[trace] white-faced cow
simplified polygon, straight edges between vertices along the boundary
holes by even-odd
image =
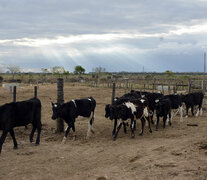
[[[8,133],[9,132],[12,137],[14,145],[14,149],[17,149],[18,145],[15,136],[13,128],[15,127],[29,125],[27,124],[32,123],[33,127],[30,136],[30,142],[32,142],[34,133],[37,128],[38,133],[36,141],[36,145],[39,145],[40,141],[41,125],[42,127],[41,120],[41,104],[40,100],[36,98],[34,98],[24,101],[8,103],[4,105],[0,106],[0,130],[3,130],[2,137],[1,135],[0,142],[0,152],[1,154],[2,146]]]
[[[76,137],[75,130],[75,119],[79,116],[85,117],[89,118],[89,125],[87,135],[88,138],[90,136],[90,132],[94,133],[93,129],[94,113],[96,105],[96,102],[94,98],[92,97],[90,97],[86,99],[80,99],[72,100],[68,102],[61,104],[56,103],[52,103],[52,108],[53,112],[52,119],[54,120],[58,118],[62,118],[67,124],[68,126],[65,131],[65,135],[63,138],[62,143],[65,143],[67,137],[70,130],[70,128],[72,128],[74,135],[74,141]]]

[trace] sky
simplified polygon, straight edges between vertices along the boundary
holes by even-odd
[[[85,68],[86,72],[90,72],[97,67],[103,67],[109,72],[118,72],[122,71],[133,72],[164,72],[168,70],[175,72],[204,72],[204,52],[207,52],[207,0],[110,0],[0,0],[0,71],[6,71],[8,66],[19,66],[23,72],[40,72],[42,67],[49,69],[55,66],[63,66],[68,72],[73,72],[75,66],[80,65]]]

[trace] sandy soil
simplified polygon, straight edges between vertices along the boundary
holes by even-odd
[[[94,123],[95,134],[88,140],[85,139],[88,126],[88,120],[81,117],[77,119],[76,123],[77,141],[72,141],[72,132],[69,136],[65,145],[60,145],[64,134],[55,134],[56,122],[51,119],[52,112],[51,109],[51,101],[56,101],[57,92],[56,91],[56,84],[51,85],[41,85],[38,89],[38,96],[42,103],[42,121],[43,125],[40,146],[35,146],[29,142],[29,134],[31,130],[31,125],[26,129],[23,127],[14,129],[19,147],[17,150],[13,150],[13,143],[9,134],[3,146],[0,158],[0,179],[95,179],[99,180],[110,179],[181,179],[207,179],[207,122],[205,109],[203,116],[198,118],[194,117],[185,118],[183,123],[180,122],[178,116],[174,118],[172,127],[167,126],[165,130],[162,129],[162,120],[159,131],[154,131],[155,127],[153,125],[153,134],[149,133],[146,126],[143,137],[137,136],[140,129],[140,120],[137,121],[137,128],[135,140],[130,138],[130,131],[126,134],[121,130],[116,141],[112,141],[112,135],[113,122],[104,117],[105,110],[104,109],[106,104],[111,102],[111,90],[85,87],[71,87],[69,84],[64,87],[65,94],[64,95],[65,101],[91,96],[95,98],[97,102],[97,107],[95,113],[95,125]],[[17,99],[18,101],[27,99],[33,96],[33,86],[25,86],[18,89]],[[12,101],[12,95],[6,90],[0,87],[0,105]],[[120,96],[126,91],[118,89],[115,95]],[[188,123],[195,123],[199,126],[187,126]]]

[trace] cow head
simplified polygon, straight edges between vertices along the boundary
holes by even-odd
[[[108,103],[105,107],[105,116],[106,118],[110,117],[110,105]]]
[[[61,106],[59,103],[52,103],[52,112],[53,110],[52,119],[54,120],[58,118],[59,116],[60,118]]]

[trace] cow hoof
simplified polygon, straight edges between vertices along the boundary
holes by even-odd
[[[135,137],[135,135],[132,135],[131,138],[134,139]]]
[[[113,141],[116,141],[116,138],[114,136]]]
[[[77,136],[73,137],[73,141],[76,141],[76,137]]]
[[[13,147],[14,150],[19,148],[16,146]]]
[[[35,143],[35,146],[39,146],[39,143]]]
[[[142,136],[143,134],[144,133],[140,133],[139,136]]]
[[[149,130],[150,133],[152,133],[152,130]]]

